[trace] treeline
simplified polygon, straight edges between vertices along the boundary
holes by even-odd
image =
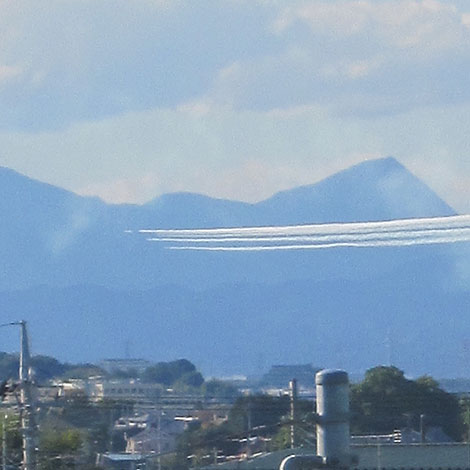
[[[32,356],[31,363],[35,381],[42,382],[54,378],[85,378],[94,375],[106,375],[105,371],[98,367],[92,364],[75,364],[63,363],[52,357],[42,355]],[[19,355],[4,352],[0,352],[0,381],[10,379],[14,380],[18,379],[19,359]]]
[[[429,376],[423,376],[414,380],[406,378],[403,371],[395,367],[378,366],[366,372],[364,380],[360,383],[351,386],[351,429],[353,433],[389,433],[396,429],[407,427],[420,429],[422,419],[424,427],[440,427],[452,440],[462,440],[464,431],[464,416],[462,408],[463,404],[456,396],[441,389],[437,381]]]
[[[238,395],[237,389],[230,384],[222,381],[214,380],[206,381],[201,373],[192,362],[186,359],[180,359],[172,361],[156,363],[139,372],[135,369],[123,370],[115,370],[108,372],[93,364],[76,364],[62,363],[53,357],[38,355],[31,358],[34,379],[36,383],[41,384],[51,379],[85,379],[98,376],[109,379],[138,379],[144,382],[161,384],[163,387],[186,391],[192,390],[201,392],[206,397],[234,397]],[[19,357],[15,354],[0,352],[0,383],[9,379],[18,380]]]
[[[193,363],[186,359],[180,359],[175,361],[165,362],[159,362],[146,368],[142,373],[132,369],[126,371],[118,370],[113,371],[107,376],[119,378],[137,378],[149,383],[157,383],[167,387],[180,386],[200,387],[204,382],[204,378]]]

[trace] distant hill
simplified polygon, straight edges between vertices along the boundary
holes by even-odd
[[[469,294],[468,244],[395,248],[373,248],[254,253],[171,252],[134,234],[124,232],[129,229],[219,227],[349,221],[365,221],[453,215],[455,211],[392,157],[361,163],[315,184],[281,192],[255,205],[187,193],[167,194],[143,205],[109,205],[96,198],[87,198],[25,177],[9,169],[0,168],[0,256],[3,264],[0,273],[0,308],[6,320],[24,318],[31,322],[34,350],[74,362],[121,356],[128,340],[135,345],[136,355],[158,361],[186,356],[207,372],[252,372],[256,367],[287,363],[337,365],[358,371],[392,356],[413,370],[432,373],[445,369],[459,375],[463,347],[470,335],[466,320],[470,305]],[[5,346],[13,349],[16,340],[7,336]],[[393,338],[385,345],[388,329]]]

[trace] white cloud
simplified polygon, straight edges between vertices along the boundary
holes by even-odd
[[[16,78],[20,76],[23,72],[22,68],[18,66],[0,65],[0,85],[7,83]]]
[[[152,199],[155,195],[159,193],[159,187],[161,187],[161,183],[160,179],[156,173],[149,173],[130,178],[125,176],[109,181],[107,180],[86,185],[81,187],[79,186],[75,188],[75,193],[85,196],[97,196],[107,202],[116,204],[133,203],[142,203]]]
[[[321,73],[326,79],[331,78],[336,78],[339,76],[344,76],[351,79],[359,79],[364,78],[379,69],[383,62],[382,57],[373,57],[373,58],[362,60],[349,61],[345,60],[338,62],[333,62],[324,66],[321,70]]]
[[[39,130],[62,127],[77,122],[159,107],[176,107],[192,102],[246,109],[275,109],[331,103],[335,112],[384,113],[391,96],[397,103],[389,109],[394,112],[423,105],[470,99],[466,84],[470,57],[468,15],[451,2],[432,0],[309,0],[191,2],[187,0],[124,0],[95,2],[91,0],[46,0],[42,2],[5,0],[0,7],[0,62],[9,68],[0,73],[0,103],[0,128]],[[446,90],[446,74],[452,77],[452,92]]]
[[[298,21],[305,23],[316,33],[337,38],[364,35],[368,35],[370,39],[379,39],[382,43],[401,48],[412,48],[421,47],[426,51],[433,50],[438,51],[448,49],[462,43],[465,39],[466,32],[462,27],[462,16],[452,3],[433,0],[402,0],[390,2],[385,2],[374,0],[341,0],[339,1],[309,1],[287,9],[280,15],[275,23],[277,31],[282,32],[291,27]]]
[[[470,28],[470,13],[463,13],[462,16],[462,23],[465,27]]]
[[[470,29],[464,25],[466,16],[453,3],[434,0],[401,0],[392,2],[375,0],[335,0],[323,1],[296,1],[280,12],[271,29],[283,46],[269,54],[253,59],[237,60],[220,70],[213,83],[213,88],[205,96],[206,101],[243,109],[273,109],[314,104],[329,104],[331,112],[373,117],[382,114],[401,113],[418,107],[448,104],[470,100],[467,78],[470,71]]]

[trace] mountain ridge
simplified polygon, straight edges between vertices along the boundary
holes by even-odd
[[[354,172],[363,176],[374,177],[385,176],[389,178],[391,173],[399,173],[411,176],[414,183],[419,183],[426,192],[433,192],[428,186],[409,172],[400,162],[393,157],[390,156],[376,159],[363,161],[326,177],[314,183],[295,187],[276,192],[272,195],[261,201],[254,203],[245,202],[230,198],[215,197],[199,193],[184,191],[180,191],[161,194],[142,204],[124,203],[107,203],[97,196],[83,196],[55,185],[37,180],[10,168],[0,166],[0,182],[4,183],[6,174],[25,185],[25,183],[59,192],[63,195],[74,196],[86,200],[97,201],[110,207],[117,208],[123,207],[155,209],[155,207],[178,202],[195,202],[190,199],[202,202],[236,205],[247,208],[263,207],[278,199],[285,203],[284,198],[291,198],[300,193],[308,192],[332,183],[338,184],[334,181],[339,179],[343,181],[345,176],[349,179]],[[435,200],[439,200],[445,215],[456,214],[455,210],[434,194]],[[365,174],[371,169],[373,174]],[[2,185],[2,192],[5,186]],[[357,174],[353,176],[357,178]]]
[[[322,272],[332,271],[329,267],[342,265],[336,254],[321,254],[248,254],[171,253],[158,244],[152,244],[134,234],[138,229],[167,228],[206,228],[266,225],[287,225],[313,223],[384,220],[392,218],[428,217],[456,214],[451,208],[393,158],[360,163],[313,185],[278,193],[263,202],[252,204],[184,193],[160,196],[152,205],[109,205],[98,199],[82,197],[53,186],[41,183],[12,171],[0,171],[1,186],[0,213],[3,223],[0,233],[0,255],[5,269],[0,274],[0,288],[23,288],[34,284],[65,285],[87,282],[114,287],[147,287],[167,281],[204,288],[214,283],[231,282],[240,279],[262,279],[276,283],[284,275],[291,279],[299,270],[305,274],[303,259],[322,260]],[[406,198],[410,193],[414,198],[407,204]],[[281,274],[279,260],[284,260]]]
[[[378,220],[452,215],[456,212],[393,158],[360,163],[315,184],[280,192],[260,203],[251,204],[189,193],[162,195],[151,205],[110,205],[96,198],[86,198],[0,169],[0,260],[0,309],[29,321],[40,352],[66,359],[64,350],[86,361],[120,355],[120,346],[130,339],[138,345],[140,354],[156,360],[187,356],[207,371],[230,372],[254,371],[261,356],[273,363],[311,362],[357,370],[376,364],[378,351],[383,349],[383,333],[389,324],[397,338],[399,365],[423,373],[439,372],[445,367],[458,373],[456,364],[449,363],[470,331],[465,317],[470,307],[469,273],[465,273],[461,261],[468,258],[469,244],[427,246],[242,253],[188,252],[167,250],[158,243],[151,243],[135,232],[142,228],[203,228]],[[424,357],[431,341],[437,358]]]

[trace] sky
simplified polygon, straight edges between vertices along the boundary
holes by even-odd
[[[470,3],[454,0],[70,0],[0,0],[0,164],[37,179],[77,192],[117,203],[143,203],[165,192],[188,191],[252,202],[261,200],[280,190],[314,182],[362,160],[393,155],[461,213],[470,213]]]

